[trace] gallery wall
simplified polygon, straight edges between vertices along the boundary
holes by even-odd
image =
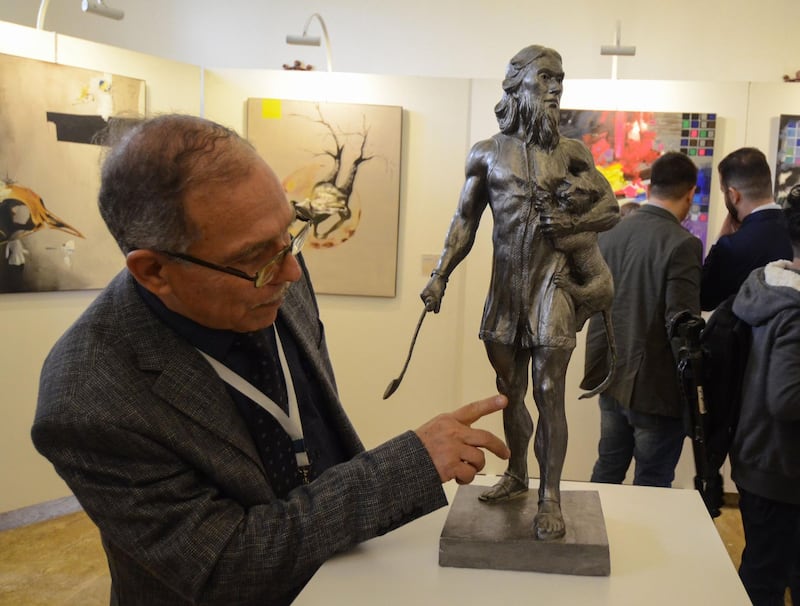
[[[2,400],[4,413],[0,431],[0,512],[70,495],[69,491],[46,460],[37,454],[30,441],[30,431],[38,389],[39,372],[45,357],[55,341],[97,295],[97,290],[0,294],[0,316],[6,329],[0,356],[0,372],[6,387]],[[0,53],[22,56],[34,59],[128,76],[146,81],[146,108],[151,112],[178,111],[197,114],[200,110],[201,68],[21,26],[0,21]],[[99,166],[93,165],[86,168],[86,174],[99,173]],[[53,174],[62,177],[61,166],[52,166]],[[120,270],[124,265],[122,255],[118,253],[117,263]],[[56,191],[44,199],[54,201],[58,199]],[[0,173],[4,178],[9,167],[0,167]]]
[[[146,80],[148,112],[179,111],[205,115],[245,132],[245,100],[258,97],[395,105],[404,107],[401,165],[397,295],[389,298],[321,295],[320,304],[342,397],[367,446],[373,446],[404,429],[415,428],[430,416],[494,391],[494,380],[476,335],[488,279],[490,241],[485,220],[471,256],[453,274],[441,314],[426,318],[408,372],[398,392],[388,402],[380,399],[385,387],[400,371],[421,306],[418,294],[426,282],[432,259],[438,255],[463,182],[463,161],[471,143],[496,131],[492,110],[499,96],[499,80],[487,79],[284,72],[256,69],[208,69],[6,23],[0,21],[0,52],[116,73]],[[52,343],[95,297],[97,290],[47,293],[0,295],[0,312],[8,328],[0,363],[7,388],[5,399],[6,420],[0,427],[0,513],[67,495],[68,490],[30,444],[29,431],[35,405],[39,368]],[[774,158],[779,114],[799,112],[800,85],[778,83],[592,80],[571,79],[566,82],[563,107],[665,111],[715,111],[722,118],[717,141],[717,157],[743,144],[756,144]],[[596,400],[577,401],[583,347],[580,342],[570,366],[568,404],[571,438],[564,479],[588,480],[598,435]],[[717,192],[713,190],[709,234],[715,235],[723,218]],[[676,486],[691,486],[691,462],[684,455]],[[489,457],[488,471],[503,471],[502,463]],[[499,418],[483,424],[500,433]]]
[[[342,399],[365,444],[372,447],[406,429],[414,429],[434,415],[451,409],[459,399],[458,378],[462,373],[459,347],[461,294],[455,287],[453,313],[426,319],[410,367],[398,391],[385,402],[381,397],[388,383],[400,372],[416,322],[423,308],[419,295],[432,269],[423,257],[440,249],[451,210],[450,204],[457,199],[463,173],[469,115],[469,82],[462,79],[424,78],[357,74],[299,73],[263,70],[208,69],[205,76],[205,116],[246,132],[244,110],[246,99],[256,97],[403,106],[403,116],[397,282],[395,298],[319,295],[319,303]],[[473,397],[493,393],[491,384]]]
[[[119,22],[80,12],[80,0],[50,0],[44,27],[64,34],[206,67],[277,69],[296,58],[325,69],[325,52],[319,48],[286,46],[286,34],[300,34],[309,16],[317,11],[324,17],[330,36],[334,69],[341,72],[465,78],[499,78],[509,58],[519,49],[535,42],[560,50],[570,79],[610,78],[613,58],[600,55],[600,46],[614,43],[618,19],[622,45],[636,45],[637,55],[618,59],[618,76],[625,79],[720,81],[775,81],[800,69],[797,53],[791,52],[800,16],[800,4],[794,0],[669,1],[623,0],[596,2],[589,0],[546,1],[516,0],[386,0],[366,4],[359,0],[226,0],[107,0],[108,5],[125,10],[125,18]],[[34,27],[40,0],[5,0],[0,3],[0,19]],[[309,34],[321,35],[319,23],[310,23]]]

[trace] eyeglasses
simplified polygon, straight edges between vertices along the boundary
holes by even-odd
[[[290,243],[272,258],[253,275],[232,267],[215,264],[186,254],[161,250],[155,250],[157,252],[214,270],[245,279],[254,283],[256,288],[261,288],[274,278],[285,257],[289,254],[296,256],[301,250],[307,238],[311,224],[308,219],[298,216],[297,219],[306,222],[297,234],[291,237]]]

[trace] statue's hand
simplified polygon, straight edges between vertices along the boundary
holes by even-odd
[[[574,233],[576,232],[575,225],[576,224],[574,215],[558,209],[549,209],[540,213],[540,228],[545,235],[549,237],[557,237]]]
[[[571,182],[565,184],[557,189],[556,196],[560,203],[558,207],[563,208],[570,208],[574,212],[578,209],[585,211],[589,209],[596,201],[599,197],[599,191],[590,187],[584,187],[577,183]]]
[[[420,295],[426,309],[435,313],[439,312],[447,282],[447,278],[437,273],[434,273]]]

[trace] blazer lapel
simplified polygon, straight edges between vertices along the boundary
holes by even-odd
[[[279,315],[296,339],[299,346],[310,363],[327,398],[325,404],[331,412],[337,424],[337,428],[352,457],[364,450],[363,445],[340,402],[330,361],[326,348],[314,297],[305,279],[292,285],[287,292],[285,299],[279,311]]]
[[[156,318],[135,290],[132,279],[125,270],[122,283],[118,275],[116,293],[117,325],[124,331],[136,354],[139,368],[143,371],[160,374],[152,387],[154,392],[165,401],[220,438],[237,448],[263,470],[262,463],[248,430],[223,382],[197,351]]]
[[[339,400],[335,384],[331,380],[331,374],[327,364],[320,354],[318,341],[319,333],[311,330],[311,327],[317,328],[318,319],[309,315],[297,293],[295,288],[290,288],[282,305],[279,312],[280,316],[294,336],[303,352],[311,364],[326,393],[330,399]]]

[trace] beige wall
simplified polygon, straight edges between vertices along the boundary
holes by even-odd
[[[800,16],[800,3],[795,0],[611,0],[603,2],[592,0],[531,1],[525,0],[384,0],[368,3],[358,0],[268,0],[106,0],[109,5],[126,10],[124,21],[115,21],[81,13],[79,0],[50,0],[44,29],[205,67],[278,69],[295,58],[325,68],[325,52],[319,48],[286,46],[286,34],[300,34],[308,17],[317,10],[324,17],[330,35],[334,69],[345,72],[464,78],[500,78],[509,58],[523,46],[538,42],[561,51],[569,77],[579,79],[609,78],[614,59],[600,55],[600,47],[614,42],[617,19],[621,22],[621,44],[637,46],[636,56],[618,59],[618,77],[628,79],[719,81],[776,81],[800,68],[793,45]],[[35,0],[6,0],[0,3],[0,20],[35,26],[39,1]],[[320,35],[320,25],[313,21],[308,33]]]
[[[498,80],[429,77],[310,73],[241,69],[201,69],[194,66],[0,22],[0,52],[113,72],[146,80],[148,112],[177,111],[200,113],[240,129],[243,124],[245,99],[260,96],[403,105],[404,117],[397,297],[388,299],[321,295],[320,304],[343,399],[367,445],[374,445],[406,428],[414,428],[433,414],[494,391],[494,381],[476,334],[488,280],[489,242],[487,218],[472,253],[452,277],[442,313],[426,320],[403,385],[389,401],[380,400],[386,384],[399,373],[421,306],[418,294],[428,278],[421,263],[424,255],[438,255],[463,179],[463,162],[470,143],[495,131],[492,110],[499,88]],[[4,422],[0,426],[0,512],[68,495],[68,490],[30,444],[29,431],[35,405],[39,368],[51,344],[92,300],[97,291],[0,295],[0,312],[8,330],[0,361],[6,390]],[[800,107],[800,85],[782,83],[567,80],[563,106],[664,111],[717,111],[722,123],[717,139],[718,156],[743,144],[755,144],[774,156],[778,114],[797,112]],[[594,457],[598,432],[596,402],[577,401],[583,344],[574,354],[569,376],[568,409],[571,437],[564,478],[587,480]],[[723,218],[717,191],[713,193],[709,235],[712,240]],[[691,486],[691,460],[684,456],[677,486]],[[502,471],[500,461],[489,459],[489,471]],[[500,432],[498,419],[484,424]]]
[[[0,314],[7,333],[0,351],[0,373],[7,386],[3,399],[4,419],[0,426],[0,512],[6,511],[68,495],[69,491],[46,460],[39,456],[31,444],[29,434],[35,408],[39,370],[52,344],[96,296],[97,291],[75,291],[69,292],[2,294],[0,298]],[[81,67],[107,71],[147,80],[147,109],[152,112],[174,110],[197,114],[200,110],[200,68],[116,48],[41,31],[0,21],[0,52]],[[120,252],[119,267],[124,265]]]
[[[439,252],[461,185],[466,150],[469,107],[469,81],[461,79],[424,78],[355,74],[301,73],[261,70],[207,70],[205,78],[205,115],[243,130],[243,102],[249,97],[269,97],[403,106],[403,111],[397,297],[387,298],[319,295],[319,302],[342,400],[366,445],[376,445],[404,430],[416,428],[433,415],[451,409],[459,399],[460,356],[456,344],[461,340],[460,287],[453,288],[453,305],[448,313],[426,319],[410,367],[399,390],[387,401],[381,400],[385,387],[400,371],[422,304],[418,295],[430,275],[422,269],[422,255]],[[482,390],[488,395],[493,387]]]

